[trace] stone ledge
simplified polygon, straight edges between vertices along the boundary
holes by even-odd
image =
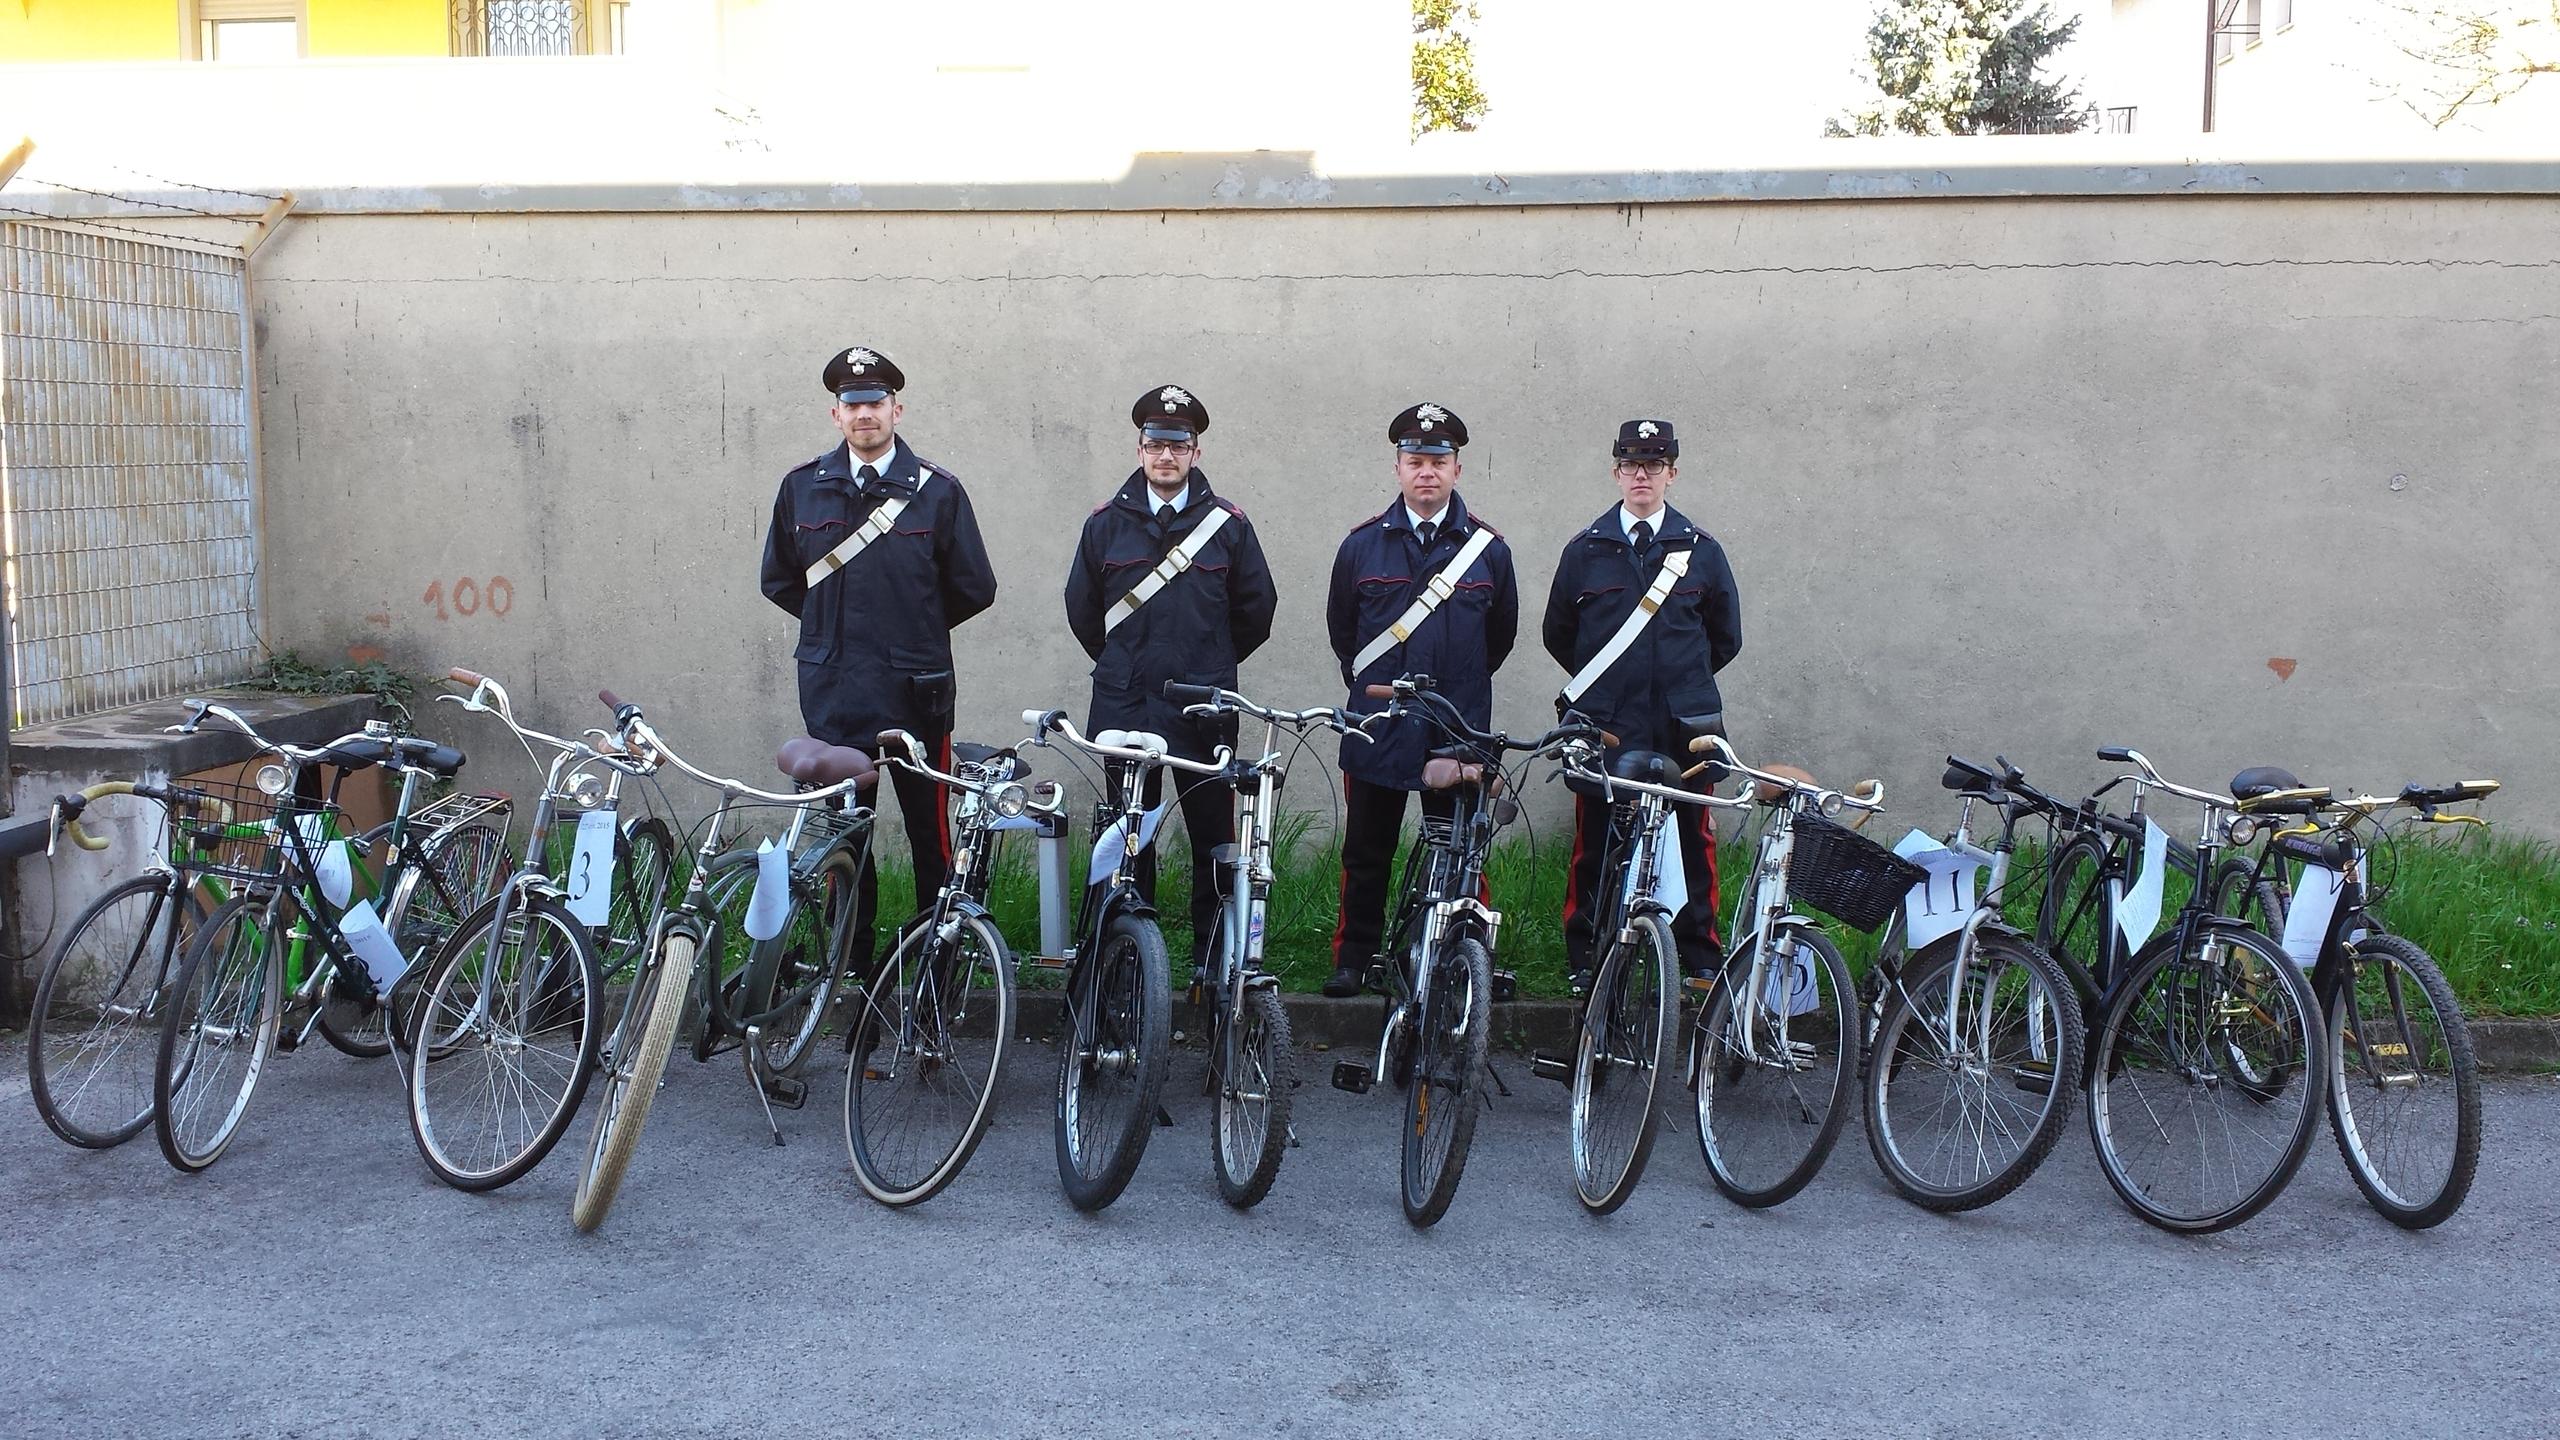
[[[93,773],[101,779],[148,773],[185,775],[244,761],[257,753],[253,742],[214,721],[188,737],[165,733],[166,727],[182,720],[185,713],[178,699],[165,699],[75,718],[19,728],[11,734],[9,752],[12,779],[23,774],[74,775]],[[354,731],[379,713],[374,698],[366,694],[307,696],[241,689],[210,689],[194,697],[214,701],[235,710],[271,740],[310,746]]]

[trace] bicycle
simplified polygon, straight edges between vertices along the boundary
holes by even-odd
[[[1687,1082],[1694,1090],[1697,1135],[1715,1187],[1729,1199],[1748,1208],[1773,1207],[1800,1192],[1826,1161],[1846,1118],[1864,1042],[1850,971],[1819,923],[1793,908],[1799,897],[1865,930],[1881,926],[1909,889],[1915,869],[1835,820],[1840,813],[1881,811],[1884,787],[1870,779],[1845,791],[1826,789],[1796,775],[1745,766],[1721,734],[1693,740],[1690,751],[1751,781],[1744,801],[1765,807],[1751,874],[1736,896],[1727,959],[1710,986],[1691,1033]],[[1667,756],[1651,781],[1665,784],[1677,770]]]
[[[688,1007],[698,1002],[706,1024],[734,1034],[775,1142],[783,1139],[770,1107],[777,1089],[805,1100],[806,1086],[797,1076],[811,1053],[854,939],[854,898],[861,866],[867,863],[872,812],[857,797],[876,783],[877,771],[863,752],[803,737],[781,746],[775,765],[799,787],[792,794],[767,791],[702,770],[677,753],[646,721],[641,708],[607,691],[597,697],[614,715],[614,741],[634,765],[670,767],[719,792],[719,803],[704,822],[682,899],[659,916],[597,1066],[603,1089],[587,1157],[572,1199],[572,1224],[583,1234],[600,1226],[623,1183]],[[793,914],[813,902],[819,906],[826,953],[815,974],[781,994],[780,953],[768,944],[790,933]],[[794,817],[782,847],[722,853],[732,814],[744,800],[793,809]],[[748,896],[741,926],[751,941],[748,972],[760,977],[729,998],[722,977],[728,920],[718,893],[732,875]],[[742,1013],[728,1007],[736,996],[751,1008]],[[783,1042],[768,1046],[767,1025]]]
[[[2469,781],[2443,786],[2408,785],[2396,796],[2359,795],[2341,799],[2303,787],[2289,772],[2263,767],[2235,775],[2231,790],[2244,814],[2293,817],[2297,823],[2270,827],[2255,854],[2230,856],[2215,870],[2211,904],[2217,912],[2249,919],[2309,973],[2324,1022],[2328,1116],[2341,1157],[2368,1204],[2396,1225],[2415,1230],[2437,1226],[2461,1208],[2476,1172],[2481,1138],[2481,1084],[2468,1026],[2450,986],[2422,947],[2390,931],[2380,914],[2389,886],[2376,880],[2376,830],[2389,839],[2384,817],[2396,808],[2413,811],[2413,823],[2486,825],[2484,818],[2443,809],[2485,798],[2499,788],[2497,781]]]
[[[1370,966],[1366,986],[1388,997],[1374,1065],[1339,1060],[1331,1077],[1335,1088],[1366,1094],[1382,1074],[1406,1092],[1399,1195],[1407,1221],[1419,1229],[1437,1223],[1455,1197],[1484,1099],[1481,1076],[1488,1075],[1491,1005],[1508,998],[1510,977],[1492,966],[1502,918],[1485,900],[1484,868],[1495,834],[1519,815],[1500,768],[1506,753],[1550,754],[1573,740],[1609,743],[1604,733],[1576,718],[1527,743],[1473,728],[1424,676],[1407,676],[1367,692],[1392,703],[1372,716],[1424,715],[1448,743],[1425,760],[1424,786],[1450,794],[1453,809],[1445,821],[1426,814],[1407,857],[1381,957]]]
[[[2319,1123],[2323,1087],[2290,1083],[2327,1063],[2312,987],[2279,947],[2244,921],[2214,913],[2210,884],[2194,884],[2170,927],[2152,935],[2173,855],[2165,833],[2144,811],[2152,790],[2198,804],[2204,811],[2191,874],[2210,875],[2221,850],[2250,842],[2262,824],[2233,797],[2170,783],[2137,750],[2106,746],[2099,759],[2132,767],[2075,807],[2036,790],[2013,773],[2001,785],[2054,819],[2058,836],[2039,920],[2039,936],[2055,923],[2066,938],[2086,929],[2086,945],[2053,949],[2095,1018],[2086,1059],[2089,1125],[2102,1171],[2127,1207],[2155,1226],[2181,1233],[2210,1233],[2241,1224],[2274,1200],[2298,1168]],[[2066,866],[2085,842],[2095,847],[2094,886],[2065,888]],[[2098,799],[2119,784],[2132,785],[2135,799],[2125,818],[2103,812]],[[2270,792],[2252,803],[2260,809],[2295,792]],[[2128,865],[2137,846],[2144,860],[2127,884]]]
[[[1943,845],[1895,850],[1927,872],[1907,895],[1871,970],[1866,1077],[1866,1130],[1878,1167],[1904,1198],[1933,1211],[1958,1212],[1993,1203],[2021,1186],[2048,1157],[2065,1127],[2084,1068],[2086,1025],[2077,991],[2060,963],[2004,918],[2020,823],[2042,813],[2003,784],[2024,778],[2002,758],[1999,773],[1951,755],[1941,784],[1964,797],[1958,821]],[[1972,824],[1976,803],[1989,805],[2000,817],[2000,830],[1987,848],[1974,842]],[[1976,898],[1973,877],[1987,869],[1987,880]]]
[[[1291,1097],[1298,1083],[1289,1017],[1278,993],[1278,977],[1263,969],[1267,908],[1275,877],[1273,860],[1278,794],[1287,770],[1278,747],[1283,730],[1301,738],[1317,727],[1367,738],[1353,717],[1330,707],[1287,712],[1263,706],[1232,690],[1167,682],[1162,693],[1194,716],[1248,715],[1265,723],[1259,758],[1234,761],[1220,778],[1236,792],[1236,841],[1217,854],[1220,902],[1213,934],[1199,952],[1202,962],[1195,976],[1210,1029],[1204,1087],[1214,1103],[1211,1146],[1221,1198],[1240,1210],[1263,1200],[1275,1180],[1290,1137]]]
[[[154,1126],[164,1156],[180,1171],[198,1172],[218,1160],[235,1136],[268,1059],[276,1049],[296,1050],[314,1029],[351,1054],[390,1051],[394,1035],[385,1000],[412,968],[399,936],[355,885],[373,878],[350,852],[335,797],[348,776],[379,764],[403,777],[392,819],[363,838],[387,846],[384,871],[372,890],[403,911],[427,905],[436,919],[468,913],[488,879],[477,868],[495,834],[484,819],[505,810],[504,796],[465,797],[441,810],[428,835],[410,836],[422,783],[450,780],[464,762],[460,752],[377,725],[313,749],[269,741],[228,707],[188,700],[188,717],[173,733],[193,733],[207,717],[222,720],[283,764],[268,763],[232,804],[270,810],[256,821],[202,822],[194,843],[232,846],[231,856],[204,863],[199,871],[237,887],[206,921],[178,971],[162,1021],[154,1073]],[[310,771],[321,764],[340,769],[328,798],[319,798]],[[384,1028],[379,1043],[364,1034],[375,1024]]]

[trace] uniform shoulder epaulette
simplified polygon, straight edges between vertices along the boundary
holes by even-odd
[[[1468,517],[1471,523],[1479,526],[1492,534],[1496,540],[1503,540],[1507,545],[1507,538],[1500,529],[1477,513],[1470,511]]]
[[[1356,523],[1345,532],[1346,536],[1357,534],[1373,525],[1381,523],[1379,516],[1369,516]]]
[[[1100,515],[1112,506],[1117,497],[1106,498],[1106,499],[1092,508],[1089,512],[1089,517]]]
[[[788,474],[797,474],[818,468],[834,452],[830,449],[817,455],[795,467]]]
[[[921,472],[926,475],[938,476],[954,483],[959,483],[959,477],[947,467],[917,453],[915,457]]]
[[[1243,510],[1232,501],[1222,496],[1212,496],[1212,503],[1239,519],[1248,518]]]

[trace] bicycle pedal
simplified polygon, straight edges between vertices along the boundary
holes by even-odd
[[[763,1092],[772,1103],[796,1111],[804,1107],[810,1088],[807,1082],[796,1077],[778,1074],[763,1076]]]
[[[1530,1069],[1534,1076],[1567,1084],[1571,1083],[1572,1073],[1571,1062],[1566,1058],[1544,1052],[1534,1052],[1531,1058]]]
[[[1031,968],[1050,970],[1065,970],[1069,963],[1066,957],[1059,956],[1033,955],[1024,958],[1020,963]]]
[[[1357,1094],[1369,1093],[1374,1083],[1374,1078],[1368,1065],[1354,1061],[1338,1061],[1333,1070],[1332,1083],[1335,1088]]]
[[[1496,969],[1491,972],[1492,978],[1492,998],[1497,1003],[1510,1003],[1516,998],[1518,986],[1516,973],[1506,970]]]
[[[1713,975],[1684,977],[1682,984],[1684,989],[1702,996],[1712,994],[1717,984],[1717,977]]]
[[[2051,1062],[2029,1060],[2018,1065],[2014,1078],[2015,1087],[2020,1091],[2036,1094],[2051,1094],[2054,1084],[2054,1074]]]
[[[1386,993],[1388,985],[1387,969],[1383,961],[1373,961],[1364,973],[1362,984],[1364,992]]]

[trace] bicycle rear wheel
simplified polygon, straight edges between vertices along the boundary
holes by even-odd
[[[2476,1056],[2459,1004],[2435,963],[2416,944],[2397,936],[2373,934],[2356,943],[2327,1004],[2331,1127],[2349,1172],[2373,1208],[2399,1226],[2419,1230],[2440,1224],[2462,1206],[2476,1172],[2481,1140],[2481,1095]]]
[[[1075,1207],[1089,1212],[1109,1206],[1125,1188],[1142,1158],[1158,1106],[1170,1052],[1170,987],[1168,958],[1160,930],[1152,920],[1123,912],[1107,922],[1095,954],[1078,962],[1071,976],[1062,1031],[1054,1132],[1057,1164],[1064,1192]]]
[[[1211,1139],[1221,1197],[1239,1210],[1252,1207],[1267,1195],[1283,1159],[1288,1136],[1296,1067],[1290,1021],[1275,989],[1258,986],[1246,989],[1241,1006],[1226,1017],[1233,1038],[1214,1062],[1215,1112]]]
[[[812,874],[795,884],[794,904],[781,934],[771,941],[757,942],[749,960],[746,1004],[762,1036],[764,1069],[775,1074],[793,1074],[805,1063],[832,1010],[853,945],[858,884],[867,858],[842,849],[829,853]]]
[[[198,1172],[217,1161],[233,1140],[277,1039],[282,1016],[285,941],[279,923],[286,897],[245,891],[224,903],[197,938],[177,978],[163,1021],[154,1076],[154,1126],[164,1157],[181,1171]]]
[[[486,1191],[511,1183],[536,1167],[565,1132],[586,1090],[604,1029],[600,980],[588,932],[557,898],[528,894],[486,901],[433,957],[423,962],[406,1096],[413,1137],[428,1168],[444,1183],[465,1191]]]
[[[172,894],[178,882],[166,874],[135,877],[101,895],[81,914],[48,959],[35,988],[28,1024],[27,1071],[31,1098],[44,1122],[59,1138],[83,1148],[107,1149],[129,1139],[150,1123],[154,1102],[153,1070],[164,1008],[187,948],[204,919],[200,901]]]
[[[1014,1027],[1014,981],[1011,955],[991,920],[970,914],[945,926],[911,925],[854,1001],[844,1117],[847,1150],[864,1192],[883,1205],[903,1208],[929,1199],[958,1177],[987,1128]]]
[[[1444,1216],[1463,1174],[1482,1101],[1481,1088],[1489,1044],[1492,985],[1490,956],[1478,938],[1464,936],[1439,944],[1424,1002],[1414,1020],[1411,1080],[1407,1087],[1402,1143],[1401,1198],[1406,1219],[1417,1228],[1428,1227]]]
[[[1751,1209],[1776,1205],[1798,1193],[1823,1166],[1847,1117],[1860,1049],[1853,983],[1843,959],[1828,938],[1810,926],[1790,925],[1777,930],[1764,976],[1757,987],[1750,986],[1752,961],[1764,942],[1755,938],[1730,958],[1697,1027],[1695,1045],[1696,1129],[1716,1189]]]
[[[1570,1132],[1578,1198],[1594,1214],[1609,1214],[1626,1202],[1644,1171],[1658,1127],[1660,1086],[1678,1021],[1678,955],[1663,919],[1648,913],[1634,922],[1632,941],[1613,944],[1596,973],[1584,1011],[1572,1078]]]
[[[2048,1156],[2065,1127],[2082,1070],[2086,1028],[2076,994],[2056,961],[2020,936],[1989,929],[1980,932],[1960,979],[1955,971],[1960,936],[1949,936],[1924,949],[1889,992],[1888,1007],[1867,1058],[1866,1128],[1872,1152],[1885,1176],[1905,1198],[1932,1211],[1953,1212],[1985,1206],[2016,1190]]]
[[[2172,1231],[2206,1233],[2238,1225],[2273,1201],[2300,1165],[2319,1120],[2324,1086],[2293,1081],[2323,1062],[2315,999],[2298,969],[2274,944],[2253,931],[2229,926],[2200,926],[2180,944],[2175,932],[2137,957],[2097,1031],[2090,1062],[2089,1121],[2102,1170],[2125,1204],[2151,1223]]]
[[[572,1203],[573,1226],[584,1234],[601,1225],[622,1184],[672,1050],[685,1007],[696,961],[696,938],[680,930],[670,930],[661,943],[656,964],[642,966],[613,1042],[616,1051],[603,1078],[604,1086],[586,1164],[579,1177]]]

